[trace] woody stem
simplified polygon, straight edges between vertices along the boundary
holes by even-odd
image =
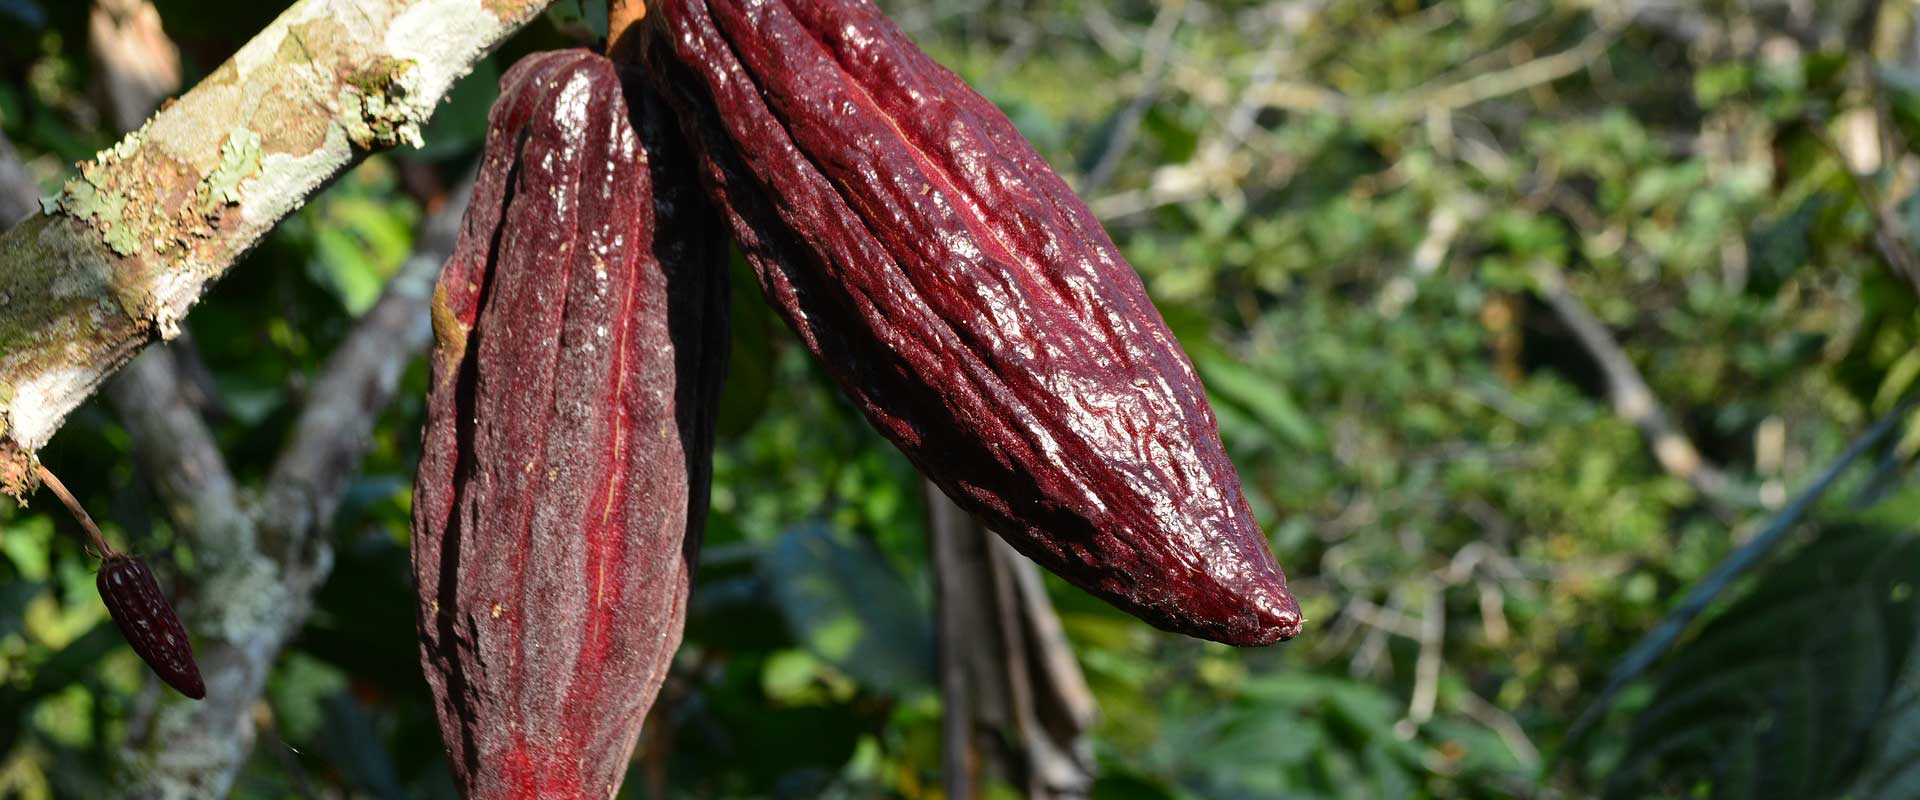
[[[105,559],[117,555],[116,551],[108,544],[99,528],[87,512],[72,494],[56,476],[43,465],[36,464],[35,468],[41,482],[54,493],[83,528],[91,545],[100,558]]]
[[[640,31],[638,24],[645,16],[647,8],[644,0],[610,0],[608,10],[608,23],[607,54],[611,57],[618,57],[622,55],[637,55],[633,52],[637,46]]]

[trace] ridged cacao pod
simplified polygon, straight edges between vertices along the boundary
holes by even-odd
[[[726,353],[725,230],[700,193],[676,134],[641,87],[626,95],[614,64],[584,49],[526,56],[507,72],[491,118],[480,173],[456,248],[442,271],[433,307],[436,337],[423,446],[414,495],[413,542],[423,660],[460,789],[475,798],[606,798],[614,794],[682,634],[689,583],[707,507],[713,424]]]
[[[125,554],[113,553],[105,557],[96,579],[96,585],[111,618],[134,650],[164,682],[189,698],[204,699],[206,691],[184,626],[161,590],[153,574],[144,562]]]
[[[1264,645],[1296,635],[1302,619],[1224,453],[1201,382],[1133,272],[1091,213],[996,108],[921,51],[867,0],[663,0],[655,4],[648,73],[668,96],[702,160],[702,177],[754,266],[767,296],[870,421],[951,497],[1024,553],[1073,583],[1164,629],[1239,645]]]

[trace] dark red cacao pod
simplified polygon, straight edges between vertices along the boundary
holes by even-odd
[[[1164,629],[1239,645],[1263,645],[1295,636],[1302,617],[1224,453],[1202,385],[1135,274],[1091,213],[997,109],[925,54],[866,0],[664,0],[656,3],[648,63],[702,157],[702,178],[727,215],[769,298],[870,421],[943,490],[1024,553],[1082,588]]]
[[[681,638],[692,567],[707,507],[713,424],[726,353],[725,229],[701,195],[676,135],[644,90],[626,94],[613,63],[584,49],[528,55],[508,70],[492,115],[477,185],[454,252],[442,271],[434,303],[436,343],[413,513],[413,549],[423,661],[460,789],[472,798],[606,798],[615,794],[642,725]]]
[[[113,621],[134,650],[164,682],[189,698],[204,699],[206,691],[184,626],[161,590],[153,574],[144,562],[125,554],[113,553],[104,558],[95,583]]]

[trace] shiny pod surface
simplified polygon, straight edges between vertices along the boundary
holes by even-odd
[[[117,553],[105,557],[96,579],[96,585],[111,618],[134,650],[164,682],[189,698],[204,699],[206,692],[185,628],[161,590],[153,574],[143,561]]]
[[[996,108],[927,56],[866,0],[666,0],[657,4],[648,70],[676,108],[702,162],[702,178],[731,221],[768,297],[873,424],[949,495],[1023,552],[1075,584],[1164,629],[1240,645],[1264,645],[1296,635],[1302,617],[1224,453],[1201,382],[1134,274],[1090,212]]]

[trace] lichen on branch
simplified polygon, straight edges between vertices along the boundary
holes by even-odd
[[[177,335],[180,322],[209,285],[321,186],[371,152],[420,141],[420,131],[449,88],[500,42],[542,11],[552,0],[300,0],[206,79],[117,144],[83,164],[36,216],[0,236],[0,476],[23,470],[71,411],[145,344]]]

